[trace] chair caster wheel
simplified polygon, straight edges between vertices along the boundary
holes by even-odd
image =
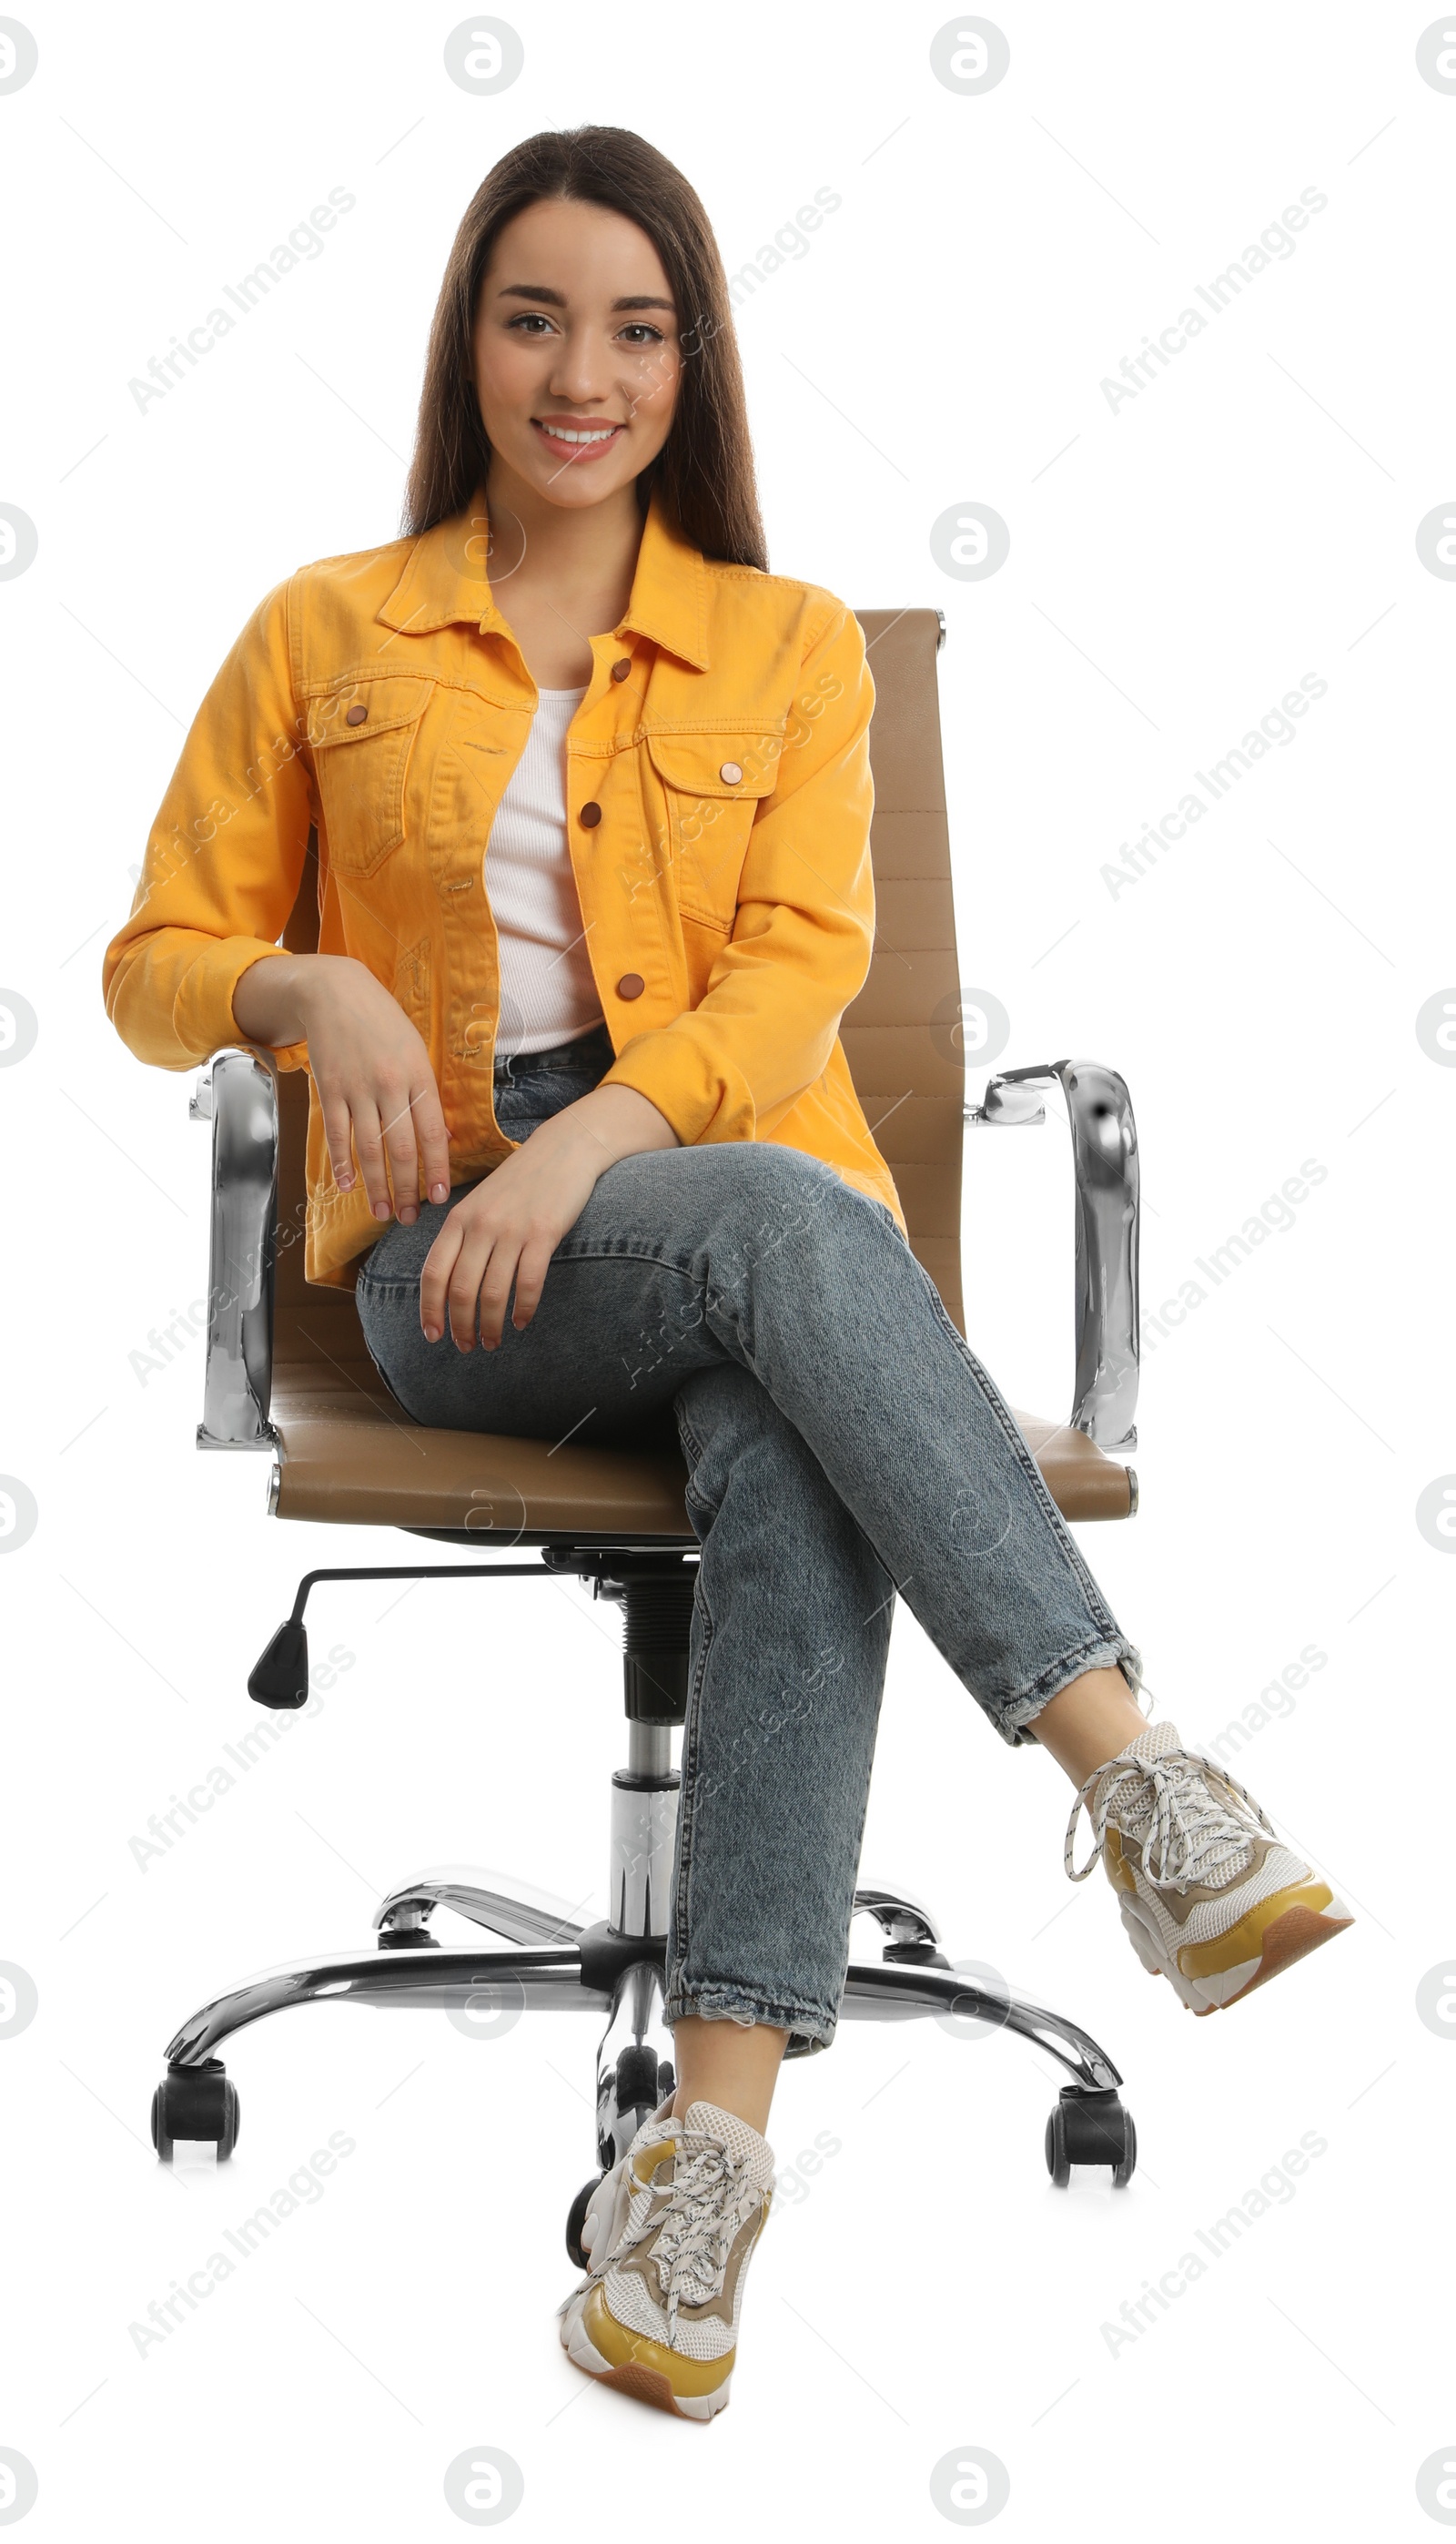
[[[575,2266],[584,2271],[590,2267],[590,2259],[581,2241],[581,2232],[589,2205],[604,2177],[597,2175],[588,2180],[577,2192],[571,2205],[567,2222],[566,2235],[567,2252]]]
[[[615,2067],[616,2107],[619,2113],[635,2108],[651,2110],[660,2098],[658,2081],[659,2063],[653,2050],[647,2044],[635,2044],[620,2051]]]
[[[235,2150],[240,2126],[240,2100],[235,2085],[226,2078],[222,2061],[213,2059],[198,2067],[172,2067],[154,2093],[151,2109],[151,2138],[161,2163],[172,2163],[177,2140],[214,2144],[218,2162],[229,2160]]]
[[[1110,2166],[1114,2186],[1126,2186],[1136,2166],[1136,2132],[1131,2114],[1122,2107],[1114,2090],[1091,2093],[1065,2087],[1047,2120],[1044,2145],[1047,2168],[1054,2186],[1067,2187],[1073,2164]]]
[[[599,2079],[597,2156],[603,2172],[610,2170],[642,2124],[650,2118],[667,2092],[676,2088],[670,2067],[646,2043],[634,2043],[621,2050],[612,2069]]]

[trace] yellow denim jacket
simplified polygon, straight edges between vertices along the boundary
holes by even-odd
[[[614,632],[590,639],[594,671],[567,734],[568,834],[590,960],[615,1054],[606,1081],[634,1086],[661,1110],[684,1144],[769,1140],[809,1153],[904,1221],[889,1169],[873,1143],[837,1033],[842,1012],[866,982],[874,934],[869,730],[875,694],[859,620],[826,589],[709,559],[678,535],[651,498],[628,608]],[[527,741],[537,688],[487,577],[485,498],[423,535],[303,566],[265,597],[216,676],[192,724],[152,831],[132,911],[103,958],[107,1013],[140,1060],[180,1072],[241,1043],[231,998],[242,972],[278,949],[317,829],[321,952],[353,955],[393,994],[425,1040],[449,1123],[451,1184],[475,1180],[513,1151],[492,1104],[499,957],[482,862],[495,811]],[[342,1194],[334,1181],[316,1089],[310,1079],[305,1272],[309,1282],[351,1288],[357,1259],[379,1235],[362,1185]],[[275,1053],[280,1069],[308,1067],[301,1042]]]

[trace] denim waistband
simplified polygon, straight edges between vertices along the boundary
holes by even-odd
[[[496,1083],[508,1082],[538,1073],[601,1072],[611,1064],[614,1053],[608,1029],[604,1021],[572,1041],[531,1053],[498,1055],[493,1066]]]

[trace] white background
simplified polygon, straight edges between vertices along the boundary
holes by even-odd
[[[929,2475],[951,2450],[988,2448],[1010,2473],[1005,2534],[1426,2533],[1417,2469],[1456,2437],[1437,2300],[1449,2279],[1448,2098],[1455,2048],[1417,2018],[1416,1986],[1449,1951],[1449,1564],[1416,1528],[1417,1495],[1456,1465],[1447,1338],[1451,1074],[1418,1045],[1417,1011],[1456,978],[1449,896],[1452,585],[1421,565],[1417,524],[1454,497],[1449,305],[1456,103],[1418,74],[1420,6],[1001,7],[1011,70],[987,95],[956,95],[929,68],[939,11],[517,8],[526,67],[501,96],[468,97],[441,67],[451,10],[103,8],[29,11],[40,67],[0,109],[10,378],[0,497],[37,522],[38,560],[0,592],[10,852],[3,980],[38,1016],[35,1051],[0,1076],[8,1197],[2,1468],[38,1497],[38,1528],[8,1559],[1,1950],[39,1990],[36,2021],[0,2043],[6,2137],[1,2439],[38,2469],[34,2533],[454,2534],[444,2467],[487,2443],[522,2468],[521,2534],[675,2526],[728,2539],[762,2519],[858,2538],[946,2531]],[[153,2162],[146,2109],[175,2024],[221,1986],[312,1948],[365,1943],[374,1896],[424,1862],[467,1858],[603,1906],[607,1775],[622,1751],[616,1622],[574,1587],[333,1588],[316,1599],[312,1647],[350,1663],[207,1819],[142,1873],[127,1841],[259,1721],[245,1675],[310,1564],[408,1559],[413,1540],[269,1523],[264,1459],[196,1457],[201,1344],[141,1385],[129,1356],[205,1287],[207,1138],[186,1119],[190,1077],[143,1069],[107,1024],[98,974],[188,722],[256,600],[300,562],[395,537],[428,323],[451,237],[480,177],[521,135],[592,119],[640,129],[688,173],[735,274],[824,186],[843,200],[802,252],[736,299],[773,567],[867,606],[939,605],[950,623],[940,674],[964,976],[1009,1011],[1008,1064],[1096,1055],[1126,1074],[1142,1138],[1144,1305],[1156,1309],[1309,1157],[1328,1169],[1294,1219],[1145,1353],[1137,1520],[1082,1539],[1167,1715],[1190,1741],[1217,1736],[1308,1643],[1328,1659],[1236,1762],[1272,1816],[1358,1906],[1351,1932],[1222,2020],[1195,2025],[1134,1962],[1104,1881],[1063,1882],[1064,1781],[1035,1751],[1009,1752],[900,1609],[863,1871],[927,1895],[954,1956],[981,1958],[1088,2026],[1122,2066],[1142,2147],[1132,2186],[1048,2186],[1039,2143],[1056,2077],[1016,2042],[860,2026],[784,2074],[771,2131],[786,2188],[753,2274],[732,2408],[707,2434],[587,2383],[557,2346],[565,2205],[590,2167],[594,2023],[535,2018],[485,2043],[434,2018],[307,2012],[235,2045],[245,2126],[231,2166],[178,2177]],[[965,1182],[969,1336],[1016,1403],[1064,1412],[1070,1392],[1070,1178],[1064,1128],[972,1136]],[[126,385],[337,186],[357,197],[325,247],[145,414]],[[337,2130],[356,2143],[317,2199],[144,2357],[127,2332]],[[1184,842],[1114,898],[1101,870],[1309,673],[1328,692]],[[1219,319],[1114,413],[1100,385],[1310,187],[1327,205]],[[1102,2329],[1310,2132],[1326,2148],[1204,2276],[1115,2353]],[[1004,516],[1011,556],[985,583],[942,572],[930,525],[968,501]],[[838,2147],[812,2178],[792,2169],[821,2131]]]

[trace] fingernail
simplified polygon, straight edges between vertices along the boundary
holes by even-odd
[[[373,1216],[377,1219],[387,1219],[390,1215],[390,1207],[387,1202],[381,1201],[374,1206]]]
[[[425,1322],[422,1329],[426,1340],[432,1344],[440,1338],[440,1328],[432,1323]]]
[[[401,1210],[399,1216],[402,1224],[406,1226],[413,1226],[418,1216],[418,1211],[415,1205],[404,1205]]]
[[[338,1188],[343,1191],[352,1190],[354,1179],[352,1172],[344,1172],[337,1177]]]
[[[444,1202],[448,1197],[448,1186],[442,1182],[436,1182],[430,1189],[430,1198],[432,1202],[437,1203]]]

